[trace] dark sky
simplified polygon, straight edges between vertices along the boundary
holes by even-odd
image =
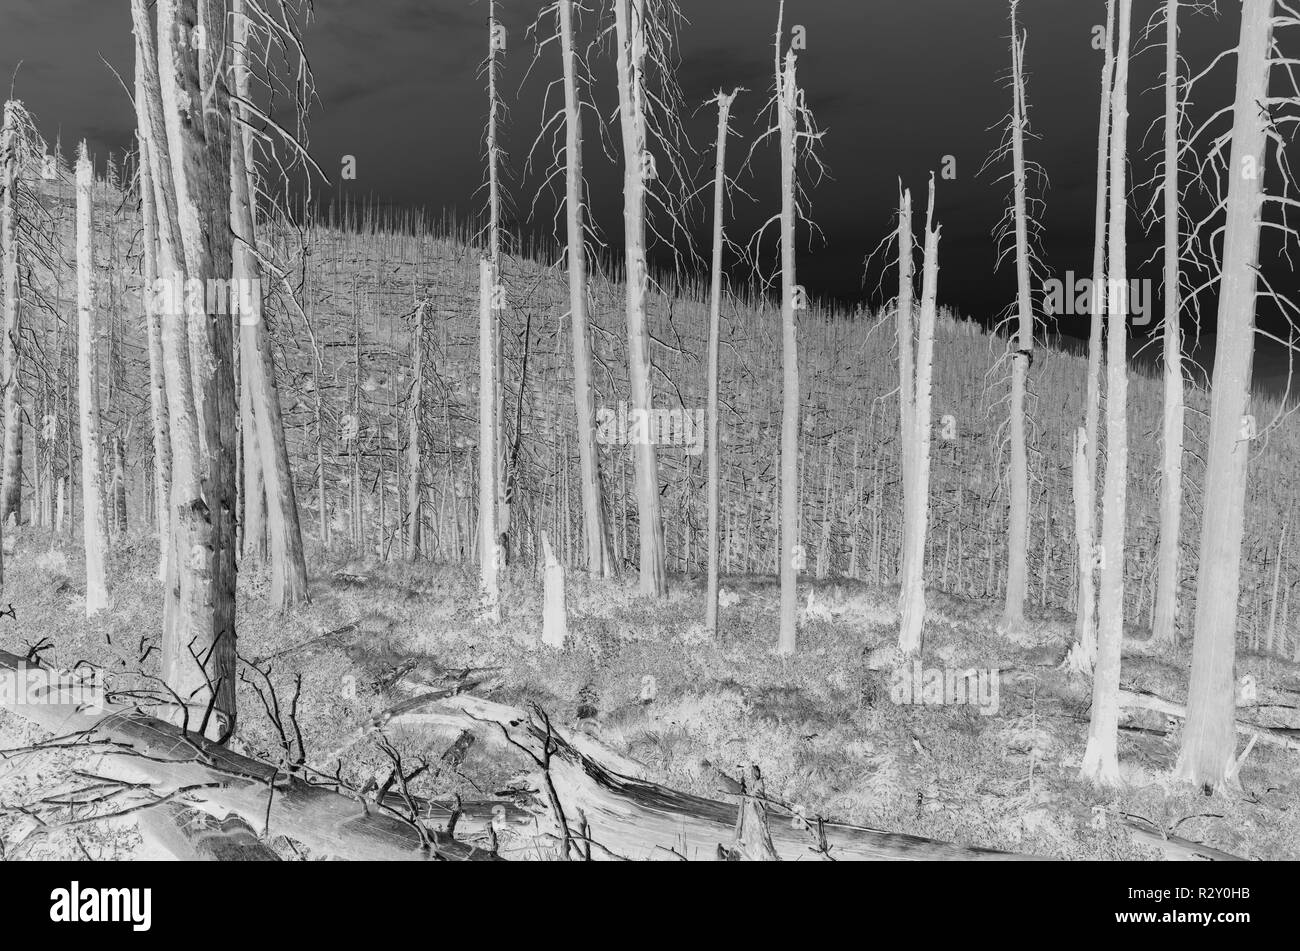
[[[1005,187],[976,173],[999,137],[994,127],[1009,109],[1009,94],[1000,82],[1009,65],[1007,5],[1003,0],[790,0],[785,19],[807,29],[808,49],[799,56],[800,79],[825,135],[823,155],[833,177],[812,191],[813,215],[826,237],[800,256],[800,279],[814,293],[848,299],[862,296],[863,259],[890,228],[900,174],[922,207],[927,175],[949,153],[957,158],[958,181],[940,183],[938,214],[943,227],[941,301],[983,318],[1010,301],[1014,281],[1009,269],[992,276],[995,253],[990,233],[1001,213]],[[312,124],[312,153],[336,179],[344,153],[358,157],[358,180],[346,187],[386,202],[467,209],[482,178],[481,141],[486,99],[475,71],[486,49],[487,0],[316,0],[316,18],[306,35],[322,101]],[[1090,269],[1101,54],[1091,47],[1092,27],[1104,21],[1104,0],[1022,0],[1032,122],[1039,139],[1028,150],[1048,171],[1046,260],[1052,273]],[[15,86],[50,138],[61,132],[66,152],[82,136],[100,156],[127,145],[133,120],[126,96],[100,57],[131,76],[130,14],[126,0],[0,0],[0,74],[8,76],[22,59]],[[720,86],[750,88],[737,103],[732,168],[748,150],[769,85],[778,0],[684,0],[680,81],[689,105],[699,105]],[[510,31],[505,84],[512,112],[507,141],[519,171],[542,118],[541,91],[559,73],[558,48],[550,46],[526,86],[518,90],[533,49],[525,30],[541,4],[535,0],[502,0],[499,13]],[[1132,140],[1135,179],[1150,175],[1158,129],[1142,144],[1149,124],[1162,108],[1160,91],[1136,93],[1159,85],[1164,53],[1153,50],[1134,60]],[[775,148],[765,148],[754,157],[755,174],[741,181],[758,201],[739,199],[733,235],[742,237],[778,209]],[[1236,39],[1236,3],[1226,3],[1224,19],[1198,18],[1189,23],[1182,46],[1197,71]],[[596,218],[614,238],[621,231],[619,180],[592,137],[587,152]],[[1226,81],[1205,86],[1198,97],[1205,109],[1229,104],[1232,90]],[[700,150],[710,147],[715,114],[707,108],[690,128]],[[609,96],[615,71],[611,55],[594,60],[597,82]],[[1135,224],[1131,232],[1135,263],[1152,252]],[[1135,21],[1140,27],[1158,6],[1157,0],[1136,0]],[[538,188],[535,176],[516,187],[524,211]],[[1061,331],[1078,332],[1086,317],[1062,323]],[[1133,205],[1142,206],[1150,192],[1141,191]]]

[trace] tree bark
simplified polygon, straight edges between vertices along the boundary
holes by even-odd
[[[1228,178],[1225,231],[1208,438],[1187,723],[1175,774],[1200,788],[1222,789],[1236,784],[1230,771],[1236,747],[1233,725],[1234,671],[1242,538],[1250,440],[1248,420],[1261,226],[1265,196],[1263,181],[1270,128],[1264,102],[1268,99],[1274,0],[1243,0]]]
[[[0,497],[0,523],[7,525],[12,513],[17,523],[21,523],[22,443],[23,438],[22,413],[19,398],[21,316],[20,312],[17,195],[19,172],[17,102],[5,102],[3,130],[0,134],[0,160],[3,164],[3,203],[0,207],[0,247],[4,255],[0,277],[3,283],[3,342],[0,359],[0,384],[3,388],[4,431]]]
[[[143,221],[145,300],[150,381],[150,399],[154,455],[154,497],[159,546],[158,581],[166,581],[171,539],[169,522],[169,498],[171,479],[171,448],[161,336],[161,315],[155,305],[153,291],[159,270],[157,211],[149,144],[142,129],[138,131],[142,217]],[[141,58],[137,55],[135,84],[138,109],[144,109],[144,79]]]
[[[1014,217],[1016,256],[1018,326],[1015,352],[1012,361],[1012,385],[1010,415],[1008,562],[1003,621],[1004,626],[1014,628],[1024,623],[1023,609],[1028,590],[1029,496],[1027,433],[1025,404],[1034,337],[1027,207],[1027,174],[1025,160],[1024,135],[1027,119],[1024,62],[1025,41],[1017,25],[1016,4],[1013,0],[1011,10],[1013,71],[1012,86],[1014,99],[1011,132],[1013,157]]]
[[[1126,184],[1127,96],[1132,8],[1132,0],[1119,0],[1116,66],[1113,94],[1109,193],[1110,197],[1108,289],[1106,438],[1107,448],[1103,503],[1101,576],[1098,603],[1097,661],[1094,673],[1092,715],[1080,774],[1100,785],[1116,785],[1119,781],[1117,753],[1118,696],[1124,612],[1125,529],[1127,482],[1127,395],[1128,373],[1126,350],[1129,301],[1126,256],[1127,192]]]
[[[799,532],[799,453],[800,391],[796,316],[798,288],[796,273],[795,222],[796,217],[795,144],[798,116],[798,94],[795,54],[788,50],[782,69],[778,46],[776,78],[778,126],[780,135],[781,189],[782,367],[782,417],[779,478],[780,506],[780,601],[778,654],[789,655],[795,651],[797,640],[797,579],[803,560]]]
[[[582,105],[577,87],[577,56],[574,45],[573,0],[559,0],[558,9],[563,61],[566,120],[566,215],[571,327],[574,373],[573,381],[582,497],[585,565],[590,576],[608,578],[614,575],[614,565],[604,507],[603,486],[595,435],[595,395],[592,378],[592,351],[588,314],[588,282],[585,237],[586,206],[584,198]]]
[[[407,476],[407,560],[413,562],[420,558],[422,533],[421,486],[423,470],[420,420],[423,404],[424,379],[423,375],[425,324],[427,309],[427,303],[422,301],[416,306],[412,332],[412,382],[407,404],[408,448]]]
[[[649,415],[654,404],[646,301],[650,282],[645,244],[646,185],[650,156],[647,147],[645,68],[646,51],[645,22],[647,0],[614,0],[621,129],[624,152],[624,217],[627,301],[628,355],[632,410],[645,424],[633,447],[640,550],[639,590],[642,595],[665,597],[668,589],[663,533],[660,511],[656,448],[650,434]]]
[[[251,132],[241,123],[232,123],[231,168],[231,216],[234,235],[234,277],[249,284],[237,297],[242,302],[252,302],[257,312],[240,315],[240,340],[247,344],[242,365],[246,367],[255,427],[254,453],[259,459],[257,470],[263,486],[271,554],[270,601],[282,611],[308,600],[307,577],[294,480],[285,435],[270,336],[263,313],[262,268],[257,256]],[[232,59],[236,93],[242,102],[251,96],[247,48],[248,28],[245,0],[234,0]],[[236,114],[242,120],[248,120],[248,108],[240,104]],[[254,496],[245,502],[246,514],[249,501],[257,502],[256,488]]]
[[[1180,238],[1179,153],[1178,131],[1181,112],[1178,99],[1178,0],[1166,0],[1166,63],[1163,196],[1164,202],[1164,398],[1162,428],[1162,468],[1159,536],[1155,601],[1153,619],[1153,636],[1158,642],[1173,643],[1177,636],[1182,490],[1182,459],[1184,440],[1184,386],[1182,364]]]
[[[1100,437],[1099,427],[1105,310],[1104,293],[1109,161],[1110,145],[1110,119],[1114,65],[1115,0],[1108,0],[1098,142],[1095,226],[1091,291],[1089,295],[1090,325],[1087,366],[1084,449],[1087,484],[1087,536],[1095,540],[1097,532],[1096,498]],[[1095,658],[1096,624],[1096,581],[1090,570],[1086,586],[1081,572],[1077,596],[1076,619],[1087,618],[1088,629],[1084,631],[1077,619],[1076,629],[1080,643],[1094,645],[1087,658],[1090,669]],[[1093,556],[1091,550],[1088,555],[1090,564]]]
[[[495,323],[493,312],[494,272],[490,261],[484,257],[480,262],[480,317],[479,340],[480,376],[479,401],[479,539],[480,585],[486,616],[493,624],[500,621],[498,574],[501,552],[496,522],[495,458],[497,446],[495,427],[496,360]]]
[[[931,391],[934,340],[937,311],[938,248],[941,229],[934,225],[935,184],[932,176],[930,183],[925,235],[922,292],[915,356],[909,363],[909,370],[914,370],[913,392],[909,394],[911,431],[904,440],[904,454],[911,457],[904,483],[905,503],[903,558],[901,575],[899,648],[905,654],[919,654],[922,643],[922,629],[926,607],[924,571],[929,499],[931,423]],[[909,350],[912,346],[910,330],[904,342]]]
[[[722,259],[725,239],[726,151],[730,112],[738,90],[728,94],[719,93],[717,99],[719,110],[716,151],[713,211],[713,234],[708,348],[706,421],[708,446],[707,469],[707,507],[708,557],[705,609],[705,628],[711,633],[716,632],[718,617],[720,457],[718,404],[720,327],[722,288]]]
[[[158,0],[158,49],[162,110],[167,139],[179,239],[177,261],[197,294],[186,294],[185,313],[173,313],[163,340],[168,367],[168,403],[180,408],[180,418],[173,418],[173,520],[176,585],[170,586],[164,613],[162,678],[192,715],[216,735],[233,731],[235,723],[235,406],[232,366],[232,333],[228,315],[209,312],[205,290],[231,275],[229,97],[225,77],[214,68],[213,52],[224,32],[223,7],[217,0]],[[195,50],[193,38],[202,35],[208,42]]]
[[[84,546],[87,576],[85,602],[86,615],[90,617],[108,606],[108,599],[105,557],[107,546],[101,465],[98,352],[93,290],[93,170],[83,141],[80,148],[76,170],[77,216],[78,340],[79,419],[81,436]]]

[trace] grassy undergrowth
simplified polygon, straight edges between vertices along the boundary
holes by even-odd
[[[705,636],[700,582],[679,577],[667,602],[638,599],[632,578],[607,584],[569,578],[570,645],[560,652],[541,646],[541,581],[522,568],[506,575],[503,625],[495,630],[477,621],[474,574],[460,568],[353,561],[314,551],[311,604],[287,618],[266,610],[264,576],[256,570],[241,574],[238,624],[241,656],[249,660],[287,652],[269,663],[269,680],[285,710],[302,680],[297,706],[309,766],[357,785],[385,776],[392,762],[372,737],[350,743],[366,718],[393,702],[385,685],[401,670],[491,667],[504,684],[492,699],[544,707],[557,723],[586,730],[644,765],[658,782],[701,795],[720,797],[725,779],[751,762],[762,769],[770,795],[815,816],[1002,850],[1070,858],[1154,858],[1121,824],[1124,814],[1141,816],[1186,838],[1253,859],[1300,858],[1300,793],[1295,754],[1258,745],[1242,769],[1244,796],[1207,799],[1168,781],[1179,738],[1160,715],[1128,720],[1119,742],[1124,786],[1100,791],[1076,779],[1087,731],[1091,682],[1056,669],[1071,639],[1071,618],[1058,614],[1040,615],[1012,639],[998,632],[996,605],[931,594],[922,669],[996,671],[996,704],[899,704],[880,660],[896,637],[895,591],[846,582],[820,586],[794,658],[776,656],[775,579],[724,579],[729,596],[717,638]],[[84,659],[108,667],[115,690],[142,683],[139,672],[156,673],[161,612],[154,541],[137,535],[120,540],[112,552],[113,608],[99,619],[85,620],[80,556],[74,542],[40,533],[21,537],[7,562],[4,594],[17,616],[0,620],[0,647],[15,652],[48,637],[44,660],[67,668]],[[133,816],[32,833],[36,823],[19,809],[38,789],[73,788],[85,763],[66,753],[38,752],[0,760],[0,841],[9,857],[117,858],[143,854]],[[525,764],[476,744],[457,770],[438,766],[450,738],[399,725],[388,734],[408,769],[426,759],[434,765],[410,786],[416,795],[491,799]],[[263,705],[267,681],[241,664],[239,747],[253,755],[279,760],[279,737]],[[1126,656],[1123,683],[1180,702],[1184,699],[1187,655]],[[1296,665],[1247,655],[1237,672],[1255,674],[1261,694],[1300,689]],[[0,746],[11,749],[37,740],[15,717],[0,712]],[[298,646],[351,621],[359,630],[343,645]],[[288,858],[299,853],[278,836],[272,841]]]

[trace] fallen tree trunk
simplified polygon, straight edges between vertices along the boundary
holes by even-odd
[[[525,805],[542,819],[544,831],[531,842],[502,843],[502,853],[535,850],[541,845],[574,855],[578,848],[590,848],[593,859],[716,860],[719,845],[728,846],[735,840],[739,804],[718,801],[668,788],[645,778],[640,768],[589,737],[554,726],[540,709],[531,713],[463,693],[438,702],[439,712],[413,714],[410,719],[435,727],[458,729],[474,726],[485,730],[485,740],[494,734],[533,760],[529,786],[520,793]],[[799,816],[786,806],[767,799],[772,844],[780,859],[887,860],[1015,860],[1035,858]],[[610,759],[632,769],[630,774],[610,766]]]
[[[315,852],[357,860],[492,860],[495,854],[428,830],[424,833],[409,821],[322,786],[312,785],[269,764],[242,755],[130,707],[107,705],[92,710],[82,703],[67,681],[59,679],[49,688],[5,698],[1,707],[65,739],[64,748],[84,745],[88,753],[101,755],[112,776],[153,783],[160,792],[193,788],[186,796],[197,804],[240,816],[255,827],[265,827],[303,843]],[[37,666],[21,657],[0,650],[0,670],[19,671]]]
[[[140,832],[147,840],[151,840],[180,861],[280,861],[279,856],[259,838],[254,829],[241,817],[234,815],[219,819],[202,811],[169,802],[141,811],[139,820]]]
[[[1162,832],[1143,818],[1127,815],[1124,823],[1137,839],[1162,851],[1167,859],[1178,861],[1196,860],[1217,861],[1246,861],[1241,857],[1174,835]]]
[[[1120,694],[1120,703],[1122,707],[1133,709],[1146,709],[1185,720],[1187,714],[1185,706],[1164,699],[1154,694],[1121,689]],[[1300,739],[1284,731],[1258,725],[1240,720],[1235,720],[1236,731],[1244,735],[1258,737],[1258,741],[1292,751],[1300,751]]]

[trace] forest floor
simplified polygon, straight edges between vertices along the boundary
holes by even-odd
[[[488,667],[502,684],[490,698],[515,706],[540,705],[557,724],[591,733],[670,787],[717,799],[747,764],[760,766],[769,796],[807,815],[998,850],[1077,859],[1156,858],[1160,853],[1130,832],[1125,816],[1246,859],[1300,859],[1300,754],[1259,744],[1243,764],[1242,795],[1206,797],[1170,781],[1179,725],[1160,714],[1124,715],[1120,741],[1121,787],[1101,791],[1077,778],[1088,727],[1091,681],[1058,668],[1073,637],[1070,616],[1038,613],[1012,638],[998,631],[999,606],[931,593],[923,657],[907,681],[932,684],[940,673],[974,669],[981,690],[966,699],[921,691],[920,702],[900,702],[897,680],[881,664],[897,634],[896,592],[847,581],[816,583],[815,607],[804,616],[797,653],[786,659],[775,654],[777,586],[773,578],[727,578],[718,636],[703,631],[702,580],[677,578],[666,602],[638,599],[633,576],[605,583],[569,575],[570,644],[560,651],[541,645],[541,579],[526,568],[506,569],[502,623],[497,629],[480,621],[473,568],[354,561],[317,550],[309,552],[312,603],[285,617],[268,610],[264,572],[241,572],[238,611],[240,655],[267,671],[282,710],[296,699],[308,765],[360,787],[372,776],[382,781],[392,762],[375,733],[353,742],[367,718],[395,702],[387,688],[399,674]],[[154,539],[136,534],[117,540],[111,554],[112,610],[86,621],[80,551],[74,539],[26,530],[5,559],[4,597],[16,615],[0,618],[0,648],[20,654],[46,637],[45,663],[67,668],[84,659],[104,666],[114,690],[141,683],[140,672],[156,672],[161,609]],[[135,815],[47,828],[20,807],[84,785],[85,754],[39,751],[0,757],[0,858],[155,858],[137,831]],[[431,768],[410,784],[417,796],[488,800],[522,769],[524,760],[475,744],[457,769]],[[263,702],[268,680],[242,662],[236,746],[250,755],[280,760],[280,740]],[[1189,648],[1165,653],[1143,650],[1123,660],[1124,687],[1184,702]],[[1297,696],[1300,666],[1239,654],[1237,675],[1254,674],[1262,696]],[[448,738],[399,724],[384,732],[405,764],[438,763]],[[0,710],[0,750],[22,748],[40,738],[12,714]],[[271,846],[287,859],[305,853],[271,829]],[[355,623],[347,640],[321,642],[318,635]]]

